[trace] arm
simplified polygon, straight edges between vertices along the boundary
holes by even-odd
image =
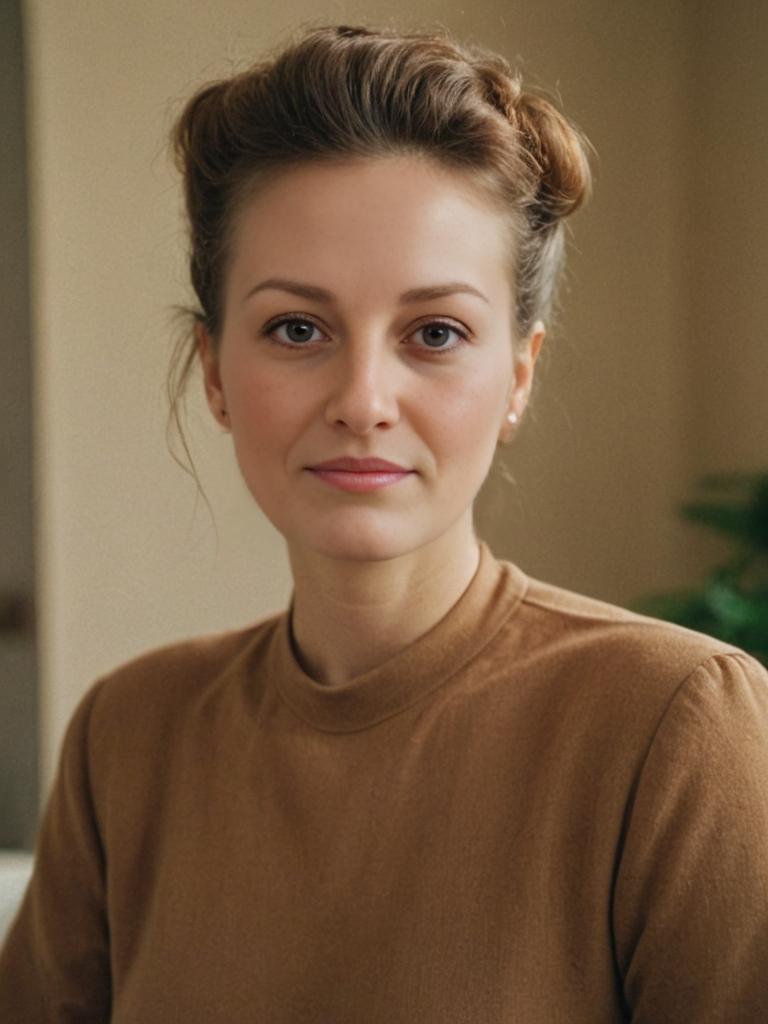
[[[656,731],[629,806],[614,891],[613,920],[617,962],[633,1024],[661,1024],[684,1021],[689,1024],[752,1024],[768,1015],[768,673],[748,655],[737,652],[712,656],[695,670],[678,689]]]
[[[33,873],[21,906],[0,954],[0,1020],[22,1024],[41,1024],[56,1021],[62,1024],[103,1024],[109,1020],[110,1008],[109,946],[104,894],[105,860],[91,798],[88,743],[89,720],[98,688],[93,687],[77,707],[64,737],[58,772],[39,830]]]

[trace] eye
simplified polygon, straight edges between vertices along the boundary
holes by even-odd
[[[312,336],[314,331],[320,331],[319,327],[311,320],[304,317],[285,317],[267,324],[263,331],[264,335],[274,339],[279,344],[289,347],[298,348],[310,345],[319,339]],[[284,327],[286,328],[286,336],[282,337],[275,332]]]
[[[283,347],[298,349],[304,347],[311,347],[321,339],[313,335],[315,331],[320,332],[319,326],[312,320],[304,316],[285,316],[267,324],[261,334]],[[416,346],[431,354],[439,355],[440,353],[453,351],[469,340],[467,333],[451,323],[440,320],[434,320],[424,323],[415,329],[409,337],[421,335],[422,345]],[[285,328],[284,336],[277,333]],[[455,340],[451,344],[451,335],[455,336]]]
[[[466,333],[454,325],[443,321],[436,320],[427,322],[416,329],[415,335],[422,334],[423,346],[426,350],[437,353],[447,351],[452,351],[468,341],[468,337]],[[450,345],[450,334],[456,335],[459,340]]]

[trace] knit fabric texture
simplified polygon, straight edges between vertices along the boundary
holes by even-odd
[[[430,631],[383,664],[337,687],[318,683],[304,672],[291,646],[291,607],[245,630],[179,643],[145,654],[90,686],[70,721],[38,836],[35,870],[0,957],[0,1022],[76,1024],[241,1024],[581,1024],[749,1024],[768,1019],[768,672],[750,656],[719,641],[535,580],[482,545],[478,571],[460,599]]]

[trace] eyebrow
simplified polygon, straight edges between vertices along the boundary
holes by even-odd
[[[336,297],[333,293],[320,287],[282,278],[271,278],[261,282],[249,290],[242,301],[245,301],[257,292],[269,289],[285,291],[313,301],[328,303],[334,301]],[[441,298],[454,294],[461,293],[471,294],[490,304],[488,298],[472,285],[462,282],[452,282],[444,284],[415,288],[404,292],[399,299],[400,304],[404,304]]]

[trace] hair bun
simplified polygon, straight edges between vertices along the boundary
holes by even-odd
[[[543,96],[523,89],[521,75],[500,55],[483,50],[481,60],[477,66],[485,99],[519,132],[524,159],[531,173],[534,192],[529,202],[529,217],[536,226],[542,226],[559,220],[571,214],[588,199],[591,192],[591,176],[588,153],[592,148],[584,135],[560,113],[551,101]]]
[[[541,225],[569,216],[588,199],[591,192],[591,173],[588,156],[590,145],[585,136],[559,112],[553,104],[544,97],[520,90],[513,103],[513,116],[517,127],[523,137],[525,150],[538,176],[539,184],[533,212]]]

